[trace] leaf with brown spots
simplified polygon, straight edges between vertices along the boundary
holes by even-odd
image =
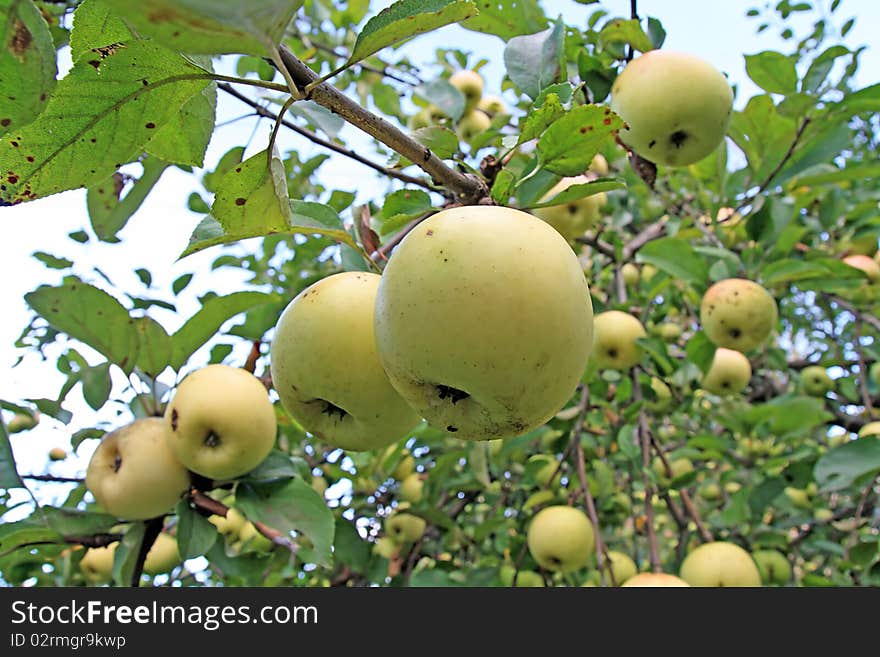
[[[607,138],[623,127],[623,121],[618,115],[603,105],[590,104],[576,107],[552,123],[541,136],[537,147],[540,163],[543,168],[562,176],[573,176],[581,174],[587,170],[594,156]]]

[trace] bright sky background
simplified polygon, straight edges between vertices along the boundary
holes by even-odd
[[[74,271],[87,280],[99,282],[91,269],[98,266],[121,288],[131,293],[170,300],[170,283],[182,273],[200,272],[178,301],[179,315],[158,310],[153,316],[172,332],[197,308],[196,297],[209,289],[223,294],[241,289],[243,277],[227,271],[209,272],[209,264],[219,253],[216,249],[176,262],[200,216],[187,211],[186,198],[199,185],[190,175],[170,168],[120,236],[123,242],[113,246],[94,241],[80,246],[65,237],[69,232],[89,227],[84,191],[75,191],[1,210],[4,231],[0,240],[0,389],[0,399],[17,402],[29,397],[55,397],[64,379],[54,368],[54,359],[45,364],[32,354],[16,370],[11,367],[21,354],[13,345],[30,316],[22,296],[41,283],[57,284],[60,274],[47,270],[30,255],[38,249],[76,261]],[[745,12],[756,3],[733,0],[712,3],[695,0],[642,0],[639,4],[640,15],[660,17],[668,34],[665,47],[694,53],[714,64],[738,86],[737,107],[759,90],[745,76],[743,55],[770,49],[788,52],[790,46],[778,37],[779,30],[772,27],[756,37],[757,20],[745,18]],[[13,436],[12,441],[20,472],[76,476],[83,472],[96,441],[86,441],[78,456],[61,463],[48,464],[46,454],[53,445],[69,446],[69,435],[81,427],[93,426],[96,417],[83,402],[78,387],[69,396],[65,406],[74,413],[74,421],[67,427],[45,417],[38,429]],[[415,62],[428,61],[437,47],[459,47],[491,61],[482,71],[487,80],[486,93],[498,93],[503,72],[503,40],[450,26],[409,43],[404,49]],[[877,44],[877,27],[880,23],[880,3],[875,0],[844,0],[836,15],[836,25],[855,15],[859,20],[845,42],[852,48],[865,44],[870,47],[863,55],[859,79],[861,87],[876,83],[880,69],[880,48]],[[371,171],[346,158],[337,157],[321,168],[321,177],[328,187],[358,192],[362,200],[374,196],[385,187],[371,176]],[[216,131],[206,157],[210,169],[229,147],[245,143],[253,132],[249,154],[264,149],[272,126],[264,120],[254,133],[254,120],[237,121]],[[564,15],[568,23],[581,24],[596,7],[570,1],[543,2],[549,16]],[[221,93],[218,108],[218,123],[245,114],[245,106]],[[305,155],[322,151],[303,139],[281,131],[280,149],[298,148]],[[601,5],[613,15],[629,17],[629,0],[605,0]],[[154,289],[145,290],[132,271],[143,266],[152,272]],[[814,14],[808,12],[793,23],[802,36]],[[369,144],[353,127],[342,133],[354,144]],[[43,500],[51,501],[54,488],[34,485]],[[101,419],[111,420],[118,407],[101,414]],[[86,353],[93,365],[100,362],[98,355]],[[238,359],[242,361],[247,347],[243,346]],[[117,385],[114,396],[123,392]]]

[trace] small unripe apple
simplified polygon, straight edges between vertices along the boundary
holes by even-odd
[[[430,110],[427,108],[423,108],[409,118],[407,125],[410,130],[417,130],[432,125],[432,119]]]
[[[421,501],[423,494],[424,482],[419,474],[413,473],[403,479],[400,485],[399,494],[402,499],[411,503],[416,504]]]
[[[676,576],[664,573],[639,573],[626,581],[620,586],[627,587],[691,587],[688,583]]]
[[[484,87],[484,81],[481,75],[475,71],[469,70],[461,70],[451,75],[449,82],[463,94],[465,98],[466,111],[475,108],[479,102],[482,96]]]
[[[608,551],[606,560],[604,566],[606,573],[610,572],[613,576],[613,581],[618,586],[629,580],[638,573],[638,567],[630,556],[624,553],[617,551]]]
[[[767,585],[775,584],[778,585],[784,585],[790,580],[792,572],[791,565],[786,557],[780,552],[776,550],[758,550],[752,553],[752,557],[759,571],[763,583]]]
[[[177,458],[169,445],[166,425],[161,418],[151,418],[138,419],[106,435],[91,457],[86,474],[86,485],[99,505],[108,513],[125,520],[141,520],[157,517],[170,511],[190,486],[190,472]]]
[[[50,450],[48,455],[51,461],[61,461],[67,459],[67,451],[60,447],[55,447]]]
[[[682,335],[683,331],[682,327],[678,323],[672,322],[664,322],[656,327],[656,332],[664,341],[671,342],[676,340]]]
[[[834,517],[834,513],[830,509],[826,508],[819,508],[814,511],[814,519],[818,522],[827,522],[831,521]]]
[[[818,366],[810,366],[805,368],[801,372],[800,379],[803,390],[807,395],[819,397],[824,397],[829,391],[834,389],[834,382],[828,374],[824,367]]]
[[[225,517],[218,515],[211,515],[208,519],[217,529],[221,535],[232,535],[237,537],[247,521],[245,517],[240,512],[233,508],[229,508]]]
[[[784,490],[785,494],[795,508],[807,510],[812,508],[812,502],[809,494],[806,490],[788,486]]]
[[[640,279],[640,275],[638,267],[631,263],[625,263],[621,268],[621,274],[626,285],[631,287],[637,285]]]
[[[694,467],[692,461],[687,458],[680,458],[668,461],[671,472],[671,476],[667,475],[666,468],[659,457],[655,457],[652,462],[652,467],[659,480],[664,486],[668,486],[671,481],[693,471]]]
[[[170,444],[180,462],[192,471],[213,480],[229,480],[250,472],[266,458],[275,443],[277,423],[274,407],[262,382],[254,375],[243,369],[220,364],[213,364],[191,372],[178,385],[166,409],[165,417]]]
[[[390,537],[379,537],[377,540],[373,548],[374,553],[386,559],[391,559],[399,552],[399,545],[393,541]]]
[[[469,143],[475,138],[486,131],[491,127],[491,120],[488,115],[480,110],[473,110],[463,116],[456,126],[457,133],[462,140]]]
[[[714,394],[721,396],[737,394],[743,390],[748,384],[752,374],[750,362],[744,354],[735,350],[718,347],[715,352],[712,363],[701,384],[702,388]]]
[[[323,498],[328,487],[328,482],[324,477],[320,476],[312,476],[311,487]]]
[[[880,386],[880,362],[876,362],[871,365],[869,372],[869,378],[875,385]]]
[[[756,587],[761,585],[761,577],[757,567],[750,554],[736,544],[717,541],[701,545],[690,552],[683,562],[678,575],[692,587]]]
[[[848,265],[864,272],[872,283],[880,279],[880,264],[870,257],[865,255],[852,255],[847,257],[843,258],[843,262]]]
[[[499,581],[502,586],[509,587],[513,586],[520,587],[544,587],[544,581],[540,574],[531,570],[521,570],[517,571],[513,565],[507,564],[503,564],[499,570]]]
[[[426,522],[423,518],[407,513],[396,513],[386,519],[384,525],[386,535],[397,543],[411,543],[416,541],[423,536],[426,526]]]
[[[493,95],[486,95],[481,98],[477,105],[477,109],[481,110],[491,116],[499,114],[507,113],[506,105],[504,101],[501,97]]]
[[[602,154],[597,153],[593,158],[588,170],[600,177],[604,177],[608,175],[610,170],[607,160]]]
[[[593,525],[582,511],[572,507],[559,505],[544,508],[534,517],[528,529],[527,536],[528,549],[535,560],[541,567],[551,571],[568,572],[578,570],[587,564],[590,555],[595,550]]]
[[[593,322],[594,334],[593,349],[591,358],[599,369],[607,369],[626,370],[637,364],[642,358],[643,350],[636,340],[647,336],[643,326],[637,318],[627,313],[615,310],[611,310],[596,315]]]
[[[712,65],[692,55],[668,50],[651,50],[632,60],[615,80],[611,90],[611,107],[628,125],[618,133],[621,141],[645,159],[658,164],[670,166],[684,166],[698,161],[710,154],[723,142],[732,113],[733,94],[727,79]]]
[[[709,482],[699,488],[698,493],[702,499],[712,502],[721,499],[722,495],[722,489],[717,483]]]
[[[9,421],[6,426],[10,434],[13,434],[33,429],[39,424],[39,414],[16,413]]]
[[[869,422],[861,427],[858,433],[858,437],[861,438],[869,436],[880,436],[880,421],[873,422]]]
[[[700,318],[704,330],[709,339],[718,346],[745,352],[756,348],[765,342],[776,326],[778,319],[778,310],[774,298],[761,286],[750,280],[735,278],[720,281],[712,285],[701,299]]]
[[[177,538],[165,532],[161,532],[157,537],[146,557],[143,568],[143,572],[149,575],[155,575],[169,572],[182,563],[182,560],[178,550]]]
[[[571,242],[582,235],[599,220],[601,208],[607,203],[607,195],[603,192],[573,200],[566,203],[531,210],[534,214],[555,228],[567,240]],[[589,183],[592,179],[582,175],[563,178],[542,196],[541,202],[546,202],[552,199],[573,185]]]
[[[538,486],[545,487],[549,485],[551,480],[555,476],[558,482],[559,475],[557,472],[559,464],[556,458],[551,455],[537,454],[529,457],[528,462],[541,464],[540,468],[534,472],[534,479]]]

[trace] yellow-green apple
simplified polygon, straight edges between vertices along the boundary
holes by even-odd
[[[664,573],[640,573],[625,581],[622,585],[624,587],[691,587],[688,583],[676,576]]]
[[[390,560],[399,552],[399,545],[393,541],[390,537],[379,537],[377,540],[373,548],[373,553]]]
[[[540,465],[534,472],[534,479],[537,484],[542,487],[548,486],[552,479],[558,480],[559,463],[555,457],[551,455],[537,454],[529,457],[528,463],[536,463]]]
[[[501,97],[493,95],[485,95],[487,96],[482,96],[477,105],[477,109],[481,110],[491,116],[507,113],[506,105],[504,101]]]
[[[79,568],[86,581],[93,585],[97,585],[111,582],[115,550],[117,543],[113,543],[107,546],[88,548],[83,555],[79,563]]]
[[[671,477],[667,474],[665,465],[660,457],[655,457],[652,462],[652,467],[659,480],[664,486],[668,486],[671,481],[693,471],[694,467],[691,460],[683,457],[678,459],[668,460],[670,471],[671,469]]]
[[[245,517],[240,512],[233,508],[229,508],[227,512],[226,516],[215,515],[211,515],[208,519],[217,529],[221,535],[227,535],[237,537],[247,521]]]
[[[61,461],[67,459],[67,451],[60,447],[54,447],[50,449],[48,455],[50,460],[55,461]]]
[[[179,383],[166,409],[165,416],[170,445],[181,462],[193,472],[213,480],[230,480],[251,471],[264,460],[274,446],[277,429],[275,410],[264,385],[256,376],[243,369],[221,364],[213,364],[193,371]]]
[[[769,549],[767,550],[759,550],[752,552],[752,557],[759,571],[762,582],[766,585],[776,584],[777,585],[784,585],[790,580],[792,572],[791,565],[786,557],[780,551]]]
[[[880,279],[880,265],[871,257],[864,255],[853,255],[843,258],[843,262],[848,265],[864,272],[872,283]]]
[[[362,451],[383,447],[399,440],[419,422],[419,417],[393,388],[379,361],[374,336],[374,304],[381,277],[365,272],[344,272],[327,277],[306,288],[288,305],[279,318],[271,348],[271,369],[274,385],[285,408],[305,429],[332,446],[354,451]]]
[[[641,360],[643,353],[642,347],[635,340],[646,337],[646,332],[641,322],[635,317],[627,313],[615,309],[597,314],[593,323],[594,337],[592,355],[591,357],[599,369],[610,369],[623,370],[631,368]]]
[[[804,509],[811,509],[812,507],[811,498],[808,492],[804,489],[789,486],[784,489],[785,494],[795,508]]]
[[[699,488],[698,493],[702,499],[711,502],[721,499],[722,495],[722,490],[718,483],[713,482],[709,482],[704,484]]]
[[[640,275],[638,267],[632,263],[625,263],[621,268],[621,274],[626,285],[631,287],[637,285],[640,279]]]
[[[663,322],[656,327],[656,332],[664,341],[672,341],[676,340],[681,336],[683,331],[681,326],[677,323],[673,322]]]
[[[450,76],[449,82],[464,95],[466,110],[470,110],[476,107],[482,97],[484,86],[484,81],[481,75],[475,71],[469,70],[460,70]]]
[[[136,420],[106,435],[91,457],[86,474],[86,485],[98,504],[108,513],[125,520],[139,520],[157,517],[170,511],[190,486],[190,472],[177,458],[169,445],[167,426],[162,419],[150,417]]]
[[[778,310],[774,298],[760,285],[750,280],[737,278],[732,278],[717,282],[710,287],[702,298],[700,310],[700,320],[704,330],[709,339],[718,346],[745,352],[756,348],[766,341],[776,326],[778,319]]]
[[[33,429],[39,424],[39,414],[37,413],[30,414],[24,413],[15,413],[7,424],[7,429],[11,435],[13,434]]]
[[[534,214],[557,230],[566,240],[571,241],[585,233],[600,217],[600,210],[607,202],[607,195],[603,192],[595,194],[564,203],[531,210]],[[561,178],[539,201],[543,203],[549,201],[573,185],[583,184],[591,182],[592,178],[583,175]]]
[[[422,500],[423,492],[424,482],[419,474],[413,472],[403,479],[400,485],[399,494],[402,499],[411,503],[416,504]]]
[[[179,565],[182,561],[178,549],[177,539],[173,536],[163,531],[157,536],[155,541],[147,554],[143,567],[143,572],[150,575],[155,575],[169,572]]]
[[[735,481],[725,483],[724,488],[726,493],[732,495],[740,491],[742,487],[740,483]]]
[[[414,472],[416,468],[416,462],[409,449],[402,449],[399,455],[394,468],[390,473],[391,476],[399,481],[401,481]],[[394,461],[393,454],[397,448],[393,443],[385,450],[382,460],[382,466],[386,471],[388,466]]]
[[[544,583],[543,579],[539,573],[531,570],[516,570],[515,566],[505,563],[499,569],[499,581],[502,586],[509,587],[515,586],[518,587],[543,587]]]
[[[544,508],[532,519],[527,532],[527,544],[531,555],[540,566],[550,571],[569,572],[578,570],[586,565],[591,554],[595,550],[594,539],[594,529],[588,517],[580,510],[569,506],[557,505]]]
[[[826,508],[820,508],[815,510],[813,515],[815,520],[818,522],[827,522],[831,521],[834,517],[834,513],[830,509]]]
[[[728,542],[716,541],[697,546],[684,560],[680,569],[680,577],[692,587],[756,587],[761,585],[761,576],[755,563],[748,552],[739,546]]]
[[[426,521],[421,517],[408,513],[404,513],[398,512],[387,518],[384,523],[385,534],[397,543],[411,543],[416,541],[423,536],[426,526]]]
[[[611,107],[626,123],[626,127],[620,130],[619,136],[622,142],[645,159],[658,164],[670,166],[683,166],[697,162],[711,153],[722,143],[732,114],[733,93],[727,79],[711,64],[690,54],[667,50],[654,50],[645,53],[630,62],[616,79],[611,90]]]
[[[607,176],[609,173],[609,165],[606,158],[601,154],[596,154],[591,161],[589,168],[590,171],[601,177]]]
[[[456,129],[457,133],[462,140],[469,143],[476,137],[489,129],[491,125],[491,120],[488,115],[480,110],[474,110],[464,115],[456,125]]]
[[[416,130],[427,127],[433,124],[431,112],[429,108],[422,108],[409,118],[407,125],[410,130]]]
[[[873,381],[875,385],[880,386],[880,362],[876,362],[871,365],[869,372],[869,378]]]
[[[701,384],[702,388],[716,395],[732,395],[740,392],[747,386],[752,374],[751,366],[747,357],[739,351],[722,347],[718,347],[715,351],[713,359],[709,369],[703,378]]]
[[[861,427],[858,433],[858,437],[861,438],[868,436],[880,436],[880,421],[873,422],[869,422]]]
[[[274,543],[268,538],[261,533],[251,521],[245,521],[238,533],[238,539],[233,548],[240,552],[244,550],[263,553],[268,552],[274,547]]]
[[[807,395],[819,397],[824,397],[828,392],[834,388],[834,382],[827,373],[824,367],[818,366],[809,366],[802,370],[800,376],[800,380],[803,390]]]
[[[81,572],[87,581],[92,584],[102,584],[111,582],[115,553],[118,543],[112,543],[107,546],[88,548],[80,561],[79,566]],[[173,536],[163,531],[157,537],[146,556],[143,567],[143,572],[149,575],[155,575],[169,572],[181,563],[176,540]]]
[[[431,424],[454,437],[481,440],[519,436],[545,423],[569,401],[586,367],[592,340],[592,307],[588,285],[573,251],[558,233],[542,221],[525,212],[499,206],[468,206],[443,210],[423,222],[403,239],[385,268],[376,298],[375,330],[378,355],[392,384],[414,409]]]
[[[606,574],[610,573],[613,577],[613,582],[618,586],[629,580],[638,573],[638,568],[636,564],[630,556],[624,553],[617,551],[609,551],[607,554],[607,559],[603,565]]]

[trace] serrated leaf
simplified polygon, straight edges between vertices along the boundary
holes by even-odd
[[[565,110],[559,96],[555,93],[549,93],[544,99],[540,106],[535,106],[520,122],[520,136],[516,144],[521,144],[536,138],[550,125],[565,114]]]
[[[622,19],[615,19],[605,24],[598,34],[599,38],[600,44],[605,45],[613,43],[624,43],[630,45],[634,49],[641,52],[646,52],[654,49],[655,45],[651,39],[643,30],[640,23],[637,19],[626,20]]]
[[[73,26],[70,33],[70,42],[71,58],[74,63],[82,56],[91,52],[91,49],[107,46],[111,44],[125,42],[134,37],[122,19],[115,15],[107,5],[100,0],[86,0],[77,6],[73,16]]]
[[[137,333],[139,346],[137,360],[137,368],[152,377],[157,377],[170,363],[172,352],[172,343],[171,338],[162,326],[150,317],[135,318],[134,328]]]
[[[4,90],[15,90],[14,95],[10,93],[0,93],[0,135],[19,130],[39,114],[56,87],[56,54],[49,28],[36,6],[29,0],[0,0],[0,33],[2,40],[0,51],[0,77]]]
[[[606,138],[613,132],[620,129],[623,125],[622,119],[608,108],[600,105],[582,105],[573,109],[552,123],[540,138],[537,148],[541,164],[546,169],[561,176],[572,176],[581,174],[587,170],[593,158]]]
[[[217,54],[236,53],[266,55],[269,47],[280,42],[286,28],[296,12],[303,4],[303,0],[249,0],[245,3],[238,0],[144,0],[134,3],[121,3],[105,0],[106,4],[143,34],[172,49],[193,54]]]
[[[687,241],[674,238],[662,238],[650,242],[640,249],[637,255],[637,261],[641,263],[649,263],[664,271],[672,277],[683,280],[693,285],[703,285],[708,279],[708,265],[705,258],[701,257]]]
[[[118,366],[127,374],[131,373],[137,361],[138,339],[133,320],[126,309],[114,298],[104,291],[80,281],[70,281],[58,287],[44,285],[25,295],[25,301],[54,328],[90,346]]]
[[[173,369],[179,370],[193,353],[215,335],[224,323],[236,315],[255,306],[273,301],[275,296],[260,292],[244,291],[222,296],[216,296],[205,301],[201,308],[172,335],[171,359],[170,364]]]
[[[177,533],[176,537],[179,555],[185,560],[198,557],[207,553],[213,546],[217,540],[218,534],[216,527],[206,518],[194,510],[186,500],[182,500],[177,504],[176,513],[178,518]]]
[[[394,192],[386,197],[382,212],[381,235],[386,235],[397,230],[413,219],[426,213],[434,208],[429,194],[423,190],[403,189]]]
[[[572,185],[545,202],[532,204],[526,207],[530,209],[535,209],[565,204],[596,194],[625,188],[625,184],[617,180],[603,179],[597,179],[589,182]]]
[[[787,94],[796,91],[797,83],[797,73],[794,62],[788,57],[779,52],[771,51],[766,51],[753,55],[744,55],[747,74],[757,85],[766,91],[779,94]]]
[[[216,83],[212,82],[182,105],[179,110],[156,134],[145,147],[146,152],[159,159],[179,165],[203,166],[205,153],[214,131],[217,100],[217,90]]]
[[[0,142],[0,199],[10,204],[27,201],[68,190],[92,185],[108,178],[123,164],[137,158],[158,129],[173,118],[182,104],[199,92],[208,84],[208,73],[185,58],[148,41],[133,41],[105,48],[82,58],[59,84],[44,111],[30,124],[3,137]]]
[[[458,151],[459,141],[455,133],[446,128],[438,126],[433,126],[429,127],[421,128],[411,133],[414,139],[431,150],[439,159],[449,159]]]
[[[835,491],[845,489],[861,478],[874,473],[880,472],[880,439],[872,436],[868,436],[845,444],[829,451],[818,460],[814,468],[814,478],[823,491]]]
[[[360,31],[348,61],[349,65],[358,62],[382,49],[419,34],[431,31],[443,26],[470,18],[478,13],[474,2],[462,0],[399,0],[369,20]]]
[[[548,20],[538,0],[494,0],[496,1],[478,3],[479,14],[462,22],[461,27],[471,30],[495,35],[506,41],[515,36],[526,34],[532,34],[546,28]]]
[[[537,98],[542,90],[554,83],[560,75],[560,56],[563,50],[564,34],[564,25],[560,19],[551,27],[535,34],[513,37],[507,42],[503,55],[506,71],[511,80],[526,94],[532,98]]]

